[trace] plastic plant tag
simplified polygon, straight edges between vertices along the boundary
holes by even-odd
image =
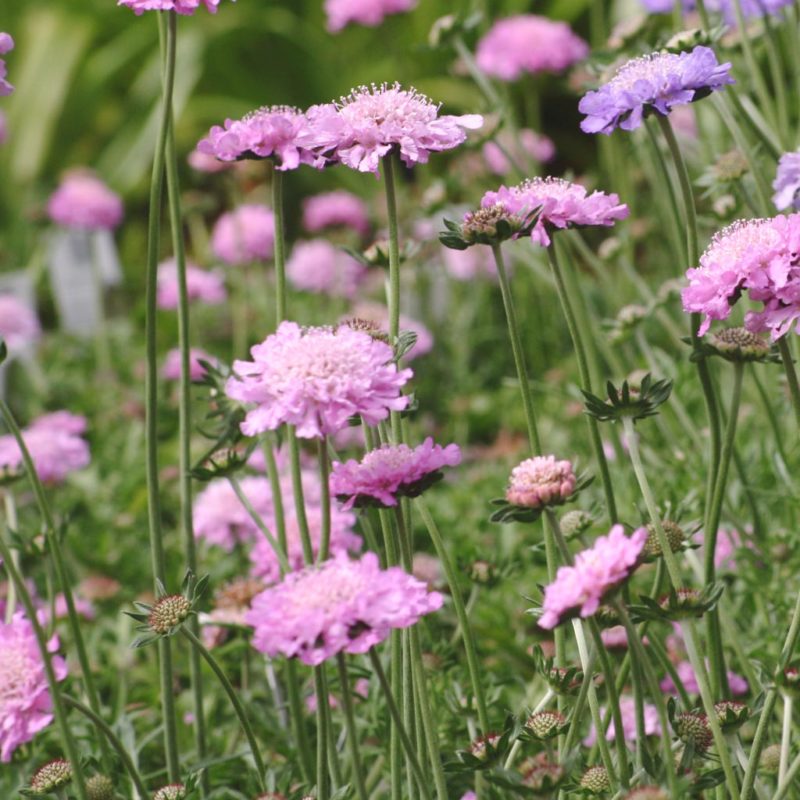
[[[88,232],[62,229],[54,232],[50,242],[49,257],[49,267],[52,289],[62,329],[66,332],[85,337],[91,336],[96,330],[99,323],[100,300],[93,259],[92,234]],[[97,263],[98,272],[103,268]]]

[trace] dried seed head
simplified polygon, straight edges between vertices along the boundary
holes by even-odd
[[[181,595],[169,595],[159,599],[152,607],[147,623],[154,632],[162,635],[170,633],[173,629],[187,618],[191,610],[191,605],[188,599]]]
[[[470,567],[470,577],[472,581],[481,584],[490,584],[495,580],[497,573],[496,567],[493,563],[483,560],[476,560]]]
[[[670,520],[661,520],[661,526],[669,544],[671,552],[676,552],[681,549],[686,539],[685,531],[675,522]],[[664,555],[658,537],[655,526],[651,523],[647,525],[648,537],[644,547],[643,553],[646,558],[654,558]]]
[[[46,795],[67,784],[72,780],[72,768],[70,762],[63,759],[56,759],[45,764],[35,771],[31,779],[30,788],[31,793],[35,795]]]
[[[759,770],[763,773],[769,775],[776,775],[779,770],[781,747],[779,744],[773,744],[764,748],[759,759]]]
[[[723,183],[733,183],[737,181],[749,171],[749,165],[745,156],[739,149],[733,149],[720,155],[712,168],[713,173],[718,182]]]
[[[601,765],[596,765],[588,768],[583,774],[580,780],[580,787],[591,794],[599,795],[609,791],[611,787],[609,776],[606,767]]]
[[[571,510],[562,515],[560,522],[561,532],[568,541],[586,532],[591,526],[592,522],[592,518],[587,512],[580,510]]]
[[[764,338],[741,327],[731,327],[718,330],[712,333],[709,338],[709,344],[721,355],[730,361],[759,361],[769,355],[770,349],[769,343]]]
[[[750,710],[748,706],[742,702],[731,700],[725,700],[719,702],[714,705],[714,709],[719,723],[723,731],[728,732],[734,731],[743,725],[750,718]]]
[[[474,243],[496,238],[498,234],[498,223],[502,222],[507,224],[512,234],[522,229],[523,221],[517,216],[509,212],[503,204],[496,203],[465,215],[462,225],[462,237],[466,242]]]
[[[706,715],[698,712],[680,712],[675,718],[673,725],[676,734],[680,740],[686,744],[692,744],[697,753],[703,753],[712,745],[713,737]]]

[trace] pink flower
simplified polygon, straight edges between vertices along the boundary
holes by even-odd
[[[441,594],[428,591],[425,585],[397,567],[381,570],[377,555],[367,552],[358,562],[341,553],[320,565],[287,575],[282,582],[266,590],[255,598],[245,620],[254,627],[253,647],[271,657],[282,654],[288,657],[298,657],[304,664],[317,665],[340,652],[363,653],[387,638],[392,629],[411,627],[423,616],[439,609],[444,601]]]
[[[625,741],[632,742],[637,741],[636,706],[634,699],[628,696],[621,696],[619,700]],[[644,731],[646,736],[657,736],[661,734],[661,728],[657,708],[653,705],[644,702]],[[592,725],[589,734],[583,741],[584,746],[590,747],[595,744],[597,737],[596,728]],[[615,726],[613,718],[606,731],[605,737],[607,741],[613,741],[615,737]]]
[[[190,262],[186,262],[186,273],[187,291],[189,301],[199,301],[211,305],[224,302],[227,297],[223,279],[218,273],[207,271]],[[160,309],[174,309],[178,308],[179,293],[177,267],[175,259],[169,259],[160,264],[158,270],[158,287],[157,302]]]
[[[217,359],[202,349],[198,348],[190,348],[190,363],[189,368],[190,380],[195,382],[200,381],[206,376],[206,369],[200,362],[201,360],[213,364],[217,363]],[[177,348],[173,348],[167,353],[162,370],[162,375],[166,380],[175,381],[180,380],[181,374],[181,351]]]
[[[0,761],[7,763],[19,746],[32,740],[38,732],[47,727],[53,719],[52,706],[45,670],[31,622],[18,612],[9,623],[0,622]],[[52,661],[57,681],[63,681],[67,674],[67,664],[59,655],[52,655]],[[60,645],[56,636],[48,642],[48,650],[54,654]]]
[[[0,59],[0,97],[9,95],[14,91],[14,87],[5,79],[6,73],[5,59]],[[14,41],[10,34],[4,32],[0,32],[0,55],[10,52],[14,47]]]
[[[211,14],[216,13],[220,0],[118,0],[118,6],[126,6],[134,11],[137,16],[147,11],[174,11],[182,15],[193,15],[202,3]]]
[[[399,323],[400,331],[409,331],[415,333],[417,337],[415,344],[403,357],[406,362],[429,353],[433,349],[434,341],[430,330],[422,323],[401,313]],[[373,323],[379,327],[381,331],[388,335],[389,327],[389,316],[387,307],[378,303],[363,302],[356,305],[349,317]]]
[[[35,344],[41,336],[41,330],[38,318],[31,308],[13,295],[0,294],[0,337],[4,340],[9,351],[12,355],[16,354]]]
[[[550,244],[549,229],[564,229],[574,226],[612,226],[617,220],[626,219],[630,212],[626,204],[620,204],[618,195],[596,191],[589,194],[584,186],[554,177],[540,178],[536,177],[511,188],[501,186],[499,190],[486,192],[480,204],[485,208],[500,204],[508,213],[522,217],[538,211],[538,218],[531,234],[532,241],[545,247]]]
[[[331,475],[331,492],[341,499],[346,499],[345,508],[376,501],[382,506],[397,506],[397,497],[417,495],[433,481],[441,477],[440,470],[446,466],[457,466],[461,461],[461,453],[458,445],[452,444],[443,447],[434,444],[433,439],[429,437],[422,444],[412,449],[405,444],[393,445],[384,445],[367,453],[361,461],[334,462]]]
[[[55,435],[62,434],[78,436],[86,433],[88,425],[86,417],[65,410],[61,410],[44,414],[34,420],[29,426],[29,430],[45,430],[52,431]]]
[[[73,600],[77,614],[87,620],[93,620],[97,614],[94,605],[89,601],[78,596],[74,596]],[[68,615],[68,608],[65,597],[63,593],[60,593],[55,596],[54,603],[56,620],[65,619]],[[51,624],[49,604],[44,602],[40,614],[44,624]]]
[[[294,247],[286,265],[287,278],[295,289],[336,297],[353,298],[367,273],[365,267],[353,257],[322,238],[310,241],[298,242]]]
[[[366,204],[358,196],[343,190],[338,190],[313,196],[306,199],[303,204],[303,226],[308,232],[316,233],[332,227],[341,227],[353,229],[362,237],[367,236],[370,230],[369,216]]]
[[[513,469],[505,497],[510,504],[538,509],[550,505],[558,505],[563,503],[573,495],[576,485],[576,479],[571,461],[565,460],[557,461],[554,455],[532,457],[522,462]]]
[[[585,58],[589,50],[587,43],[575,34],[566,23],[553,21],[541,16],[527,14],[513,16],[497,21],[478,43],[476,54],[477,65],[488,75],[507,81],[516,80],[525,73],[537,74],[542,72],[555,73],[562,72],[576,62]]]
[[[415,8],[418,0],[325,0],[324,9],[327,16],[327,26],[329,31],[333,33],[339,32],[350,23],[355,23],[369,27],[378,27],[383,21],[385,16],[405,12]]]
[[[0,144],[4,144],[7,140],[8,136],[8,130],[6,116],[4,112],[0,109]]]
[[[516,165],[524,169],[528,163],[529,159],[541,164],[551,161],[555,155],[555,145],[549,138],[530,129],[522,129],[512,134],[508,131],[502,131],[496,136],[494,141],[487,142],[482,149],[483,156],[490,170],[497,175],[505,175],[512,171],[512,165],[507,154],[511,155]]]
[[[307,111],[312,129],[314,146],[321,152],[355,170],[378,174],[380,160],[394,148],[406,166],[427,162],[430,154],[455,148],[466,140],[466,131],[482,127],[483,119],[480,115],[439,116],[439,106],[414,89],[404,89],[398,84],[356,88],[338,103],[321,106]]]
[[[232,164],[228,162],[218,160],[215,156],[200,151],[196,148],[190,152],[187,158],[188,165],[197,171],[212,174],[222,172],[231,169]]]
[[[684,660],[677,665],[676,672],[687,693],[691,695],[699,695],[700,691],[695,672],[689,661]],[[749,686],[746,680],[729,669],[727,673],[729,687],[733,696],[742,696],[748,694]],[[666,693],[673,693],[678,690],[669,674],[660,683],[661,690]]]
[[[489,278],[496,279],[497,274],[490,248],[484,247],[471,247],[462,251],[441,247],[441,256],[447,271],[452,278],[459,281],[470,281],[483,278]]]
[[[226,392],[232,399],[256,405],[247,414],[241,427],[246,436],[251,436],[289,424],[297,426],[297,435],[303,438],[318,438],[335,432],[346,426],[351,416],[360,415],[371,425],[387,418],[390,410],[403,410],[408,404],[409,398],[400,394],[400,389],[412,376],[411,369],[400,370],[394,362],[392,349],[387,344],[346,326],[337,328],[302,328],[294,322],[282,322],[276,333],[251,349],[254,361],[237,361],[232,365],[235,375],[226,383]]]
[[[622,525],[614,525],[608,535],[598,538],[592,547],[583,551],[577,555],[574,566],[563,566],[559,568],[555,580],[546,587],[539,626],[546,629],[553,629],[568,617],[577,614],[585,618],[593,615],[597,610],[603,598],[628,578],[638,565],[641,553],[647,538],[647,530],[639,527],[628,539]]]
[[[267,259],[272,256],[274,245],[274,216],[272,211],[265,206],[256,204],[240,205],[236,210],[224,214],[218,219],[213,231],[211,244],[212,250],[217,257],[227,264],[236,266]]]
[[[123,206],[121,198],[99,179],[88,171],[79,170],[67,173],[57,190],[49,197],[47,209],[50,220],[64,227],[93,230],[104,229],[111,229],[119,225],[123,217]]]

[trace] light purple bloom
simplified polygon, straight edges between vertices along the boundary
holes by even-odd
[[[366,275],[366,267],[351,256],[324,239],[296,242],[286,266],[287,278],[294,288],[320,294],[351,299],[355,296]]]
[[[77,436],[85,434],[87,430],[88,425],[86,417],[63,410],[43,414],[34,420],[29,426],[29,430],[48,430],[57,435],[62,434]]]
[[[792,0],[740,0],[742,14],[745,19],[777,14],[786,7],[792,4]],[[705,4],[707,11],[721,13],[728,24],[735,24],[737,19],[735,0],[706,0]],[[643,6],[652,13],[670,13],[674,7],[674,0],[641,0]],[[683,12],[689,12],[696,9],[696,0],[682,0]]]
[[[264,205],[254,204],[245,204],[230,212],[223,214],[216,222],[212,235],[211,247],[215,256],[228,265],[238,266],[268,259],[272,256],[274,247],[274,213]]]
[[[78,170],[67,174],[57,189],[49,198],[47,207],[48,215],[52,221],[64,227],[91,230],[112,229],[119,225],[123,217],[123,206],[121,198],[96,176],[85,170]]]
[[[324,9],[327,16],[327,27],[330,32],[334,33],[338,32],[351,23],[355,23],[369,27],[378,27],[383,21],[385,16],[409,11],[416,7],[418,0],[325,0]]]
[[[31,308],[13,295],[0,294],[0,336],[5,342],[10,354],[16,354],[37,342],[41,336],[41,330],[38,318]]]
[[[513,468],[505,496],[507,501],[514,505],[537,509],[549,506],[562,504],[573,495],[576,485],[576,478],[571,461],[565,460],[556,460],[554,455],[530,457]]]
[[[186,272],[187,292],[189,301],[200,301],[209,305],[220,304],[226,300],[227,294],[222,276],[215,272],[205,270],[190,262],[186,262]],[[169,259],[160,264],[158,270],[158,280],[157,303],[160,309],[174,309],[178,308],[179,294],[177,267],[175,259]]]
[[[612,78],[597,90],[587,93],[579,102],[579,111],[586,115],[580,126],[584,132],[609,134],[618,127],[624,130],[633,130],[639,127],[646,115],[654,110],[666,117],[674,107],[695,101],[734,82],[730,75],[731,63],[720,64],[714,51],[707,47],[699,46],[689,51],[678,54],[666,52],[654,53],[633,59],[620,67]]]
[[[430,352],[433,348],[434,342],[432,332],[421,322],[401,313],[399,321],[399,327],[401,331],[409,331],[417,334],[417,339],[414,345],[404,356],[404,361],[411,361]],[[361,302],[354,306],[351,314],[347,317],[366,321],[377,325],[380,330],[388,335],[389,327],[389,317],[388,308],[382,304],[369,302]]]
[[[246,436],[254,436],[285,424],[295,425],[300,438],[318,438],[335,432],[346,426],[351,416],[360,415],[369,425],[387,419],[390,410],[403,411],[410,399],[400,394],[400,388],[413,376],[410,369],[399,369],[394,362],[392,348],[387,344],[346,326],[337,328],[302,328],[294,322],[282,322],[275,334],[251,349],[252,361],[236,361],[233,365],[235,376],[226,383],[226,392],[232,399],[255,405],[247,414],[241,427]]]
[[[6,73],[7,75],[5,60],[0,58],[0,97],[9,95],[14,91],[14,87],[6,79]],[[0,32],[0,55],[10,52],[14,47],[14,41],[10,34],[4,32]]]
[[[198,348],[190,348],[190,361],[189,372],[191,381],[200,381],[206,376],[206,368],[200,363],[201,360],[213,364],[217,364],[217,359],[202,349]],[[162,370],[162,374],[165,379],[171,381],[175,381],[180,380],[181,374],[181,351],[177,348],[173,348],[167,353]]]
[[[369,214],[365,202],[357,196],[344,190],[339,190],[311,196],[303,201],[303,228],[312,233],[317,233],[328,228],[339,227],[348,228],[353,230],[363,237],[367,236],[370,230]]]
[[[460,251],[442,247],[441,256],[448,274],[454,279],[460,281],[470,281],[485,278],[497,279],[496,267],[489,248],[485,247],[473,247]]]
[[[506,175],[512,171],[512,164],[507,155],[511,155],[517,165],[524,167],[530,158],[540,164],[550,162],[555,156],[555,145],[551,139],[530,129],[522,129],[513,133],[505,130],[500,132],[495,139],[484,144],[482,151],[483,156],[490,170],[497,175]]]
[[[619,700],[620,709],[625,741],[634,743],[637,739],[636,706],[634,699],[628,696],[621,696]],[[646,736],[657,736],[661,734],[661,729],[658,712],[655,706],[648,703],[643,703],[644,731]],[[595,726],[591,725],[589,734],[583,741],[584,746],[590,747],[595,744],[597,737]],[[615,726],[612,718],[605,735],[606,741],[613,741],[615,737]],[[604,712],[603,717],[607,716]]]
[[[687,693],[691,695],[700,695],[700,690],[694,669],[689,661],[683,660],[676,667],[676,672]],[[742,696],[748,694],[749,686],[746,680],[729,669],[727,673],[729,687],[733,696]],[[669,674],[660,683],[661,690],[666,693],[674,693],[678,690]]]
[[[137,16],[147,11],[174,11],[179,14],[184,15],[193,15],[196,10],[203,4],[211,14],[216,13],[220,0],[118,0],[118,5],[127,7],[133,9]]]
[[[796,211],[800,210],[800,151],[794,151],[782,155],[778,163],[776,177],[772,186],[775,192],[772,199],[777,209],[781,211],[791,208]]]
[[[254,629],[253,647],[271,657],[282,654],[288,657],[298,657],[304,664],[317,665],[340,652],[363,653],[387,638],[392,629],[411,627],[423,616],[439,609],[444,601],[441,594],[428,591],[426,585],[397,567],[381,570],[377,555],[367,552],[359,561],[351,560],[342,553],[318,566],[291,573],[280,583],[266,590],[254,599],[246,620]]]
[[[233,164],[226,161],[221,161],[214,156],[203,152],[196,148],[190,152],[187,159],[188,164],[197,171],[212,174],[226,171],[232,168]]]

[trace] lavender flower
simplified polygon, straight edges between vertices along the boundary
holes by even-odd
[[[386,16],[408,11],[416,7],[418,0],[325,0],[324,9],[327,16],[327,26],[329,31],[333,33],[338,32],[351,23],[355,23],[369,27],[376,27],[380,25]]]
[[[5,59],[0,59],[0,96],[8,96],[14,91],[14,87],[5,79],[7,73]],[[3,55],[11,51],[14,47],[14,41],[10,34],[4,32],[0,32],[0,55]]]
[[[796,211],[800,210],[800,151],[794,151],[782,155],[778,163],[776,177],[773,183],[774,194],[772,200],[778,210],[782,211],[790,208]]]

